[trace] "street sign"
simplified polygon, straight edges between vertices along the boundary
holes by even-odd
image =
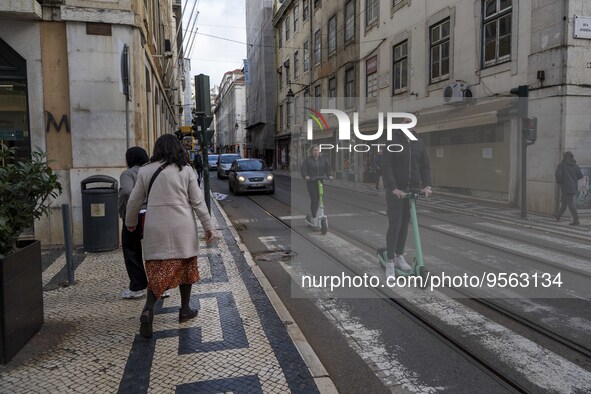
[[[585,39],[591,39],[591,17],[583,16],[575,16],[574,25],[574,38]]]

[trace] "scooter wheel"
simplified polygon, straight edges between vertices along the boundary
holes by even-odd
[[[321,234],[324,235],[327,233],[328,229],[328,224],[326,219],[322,219],[320,220]]]
[[[422,284],[421,288],[425,289],[426,288],[429,286],[430,279],[430,275],[428,269],[425,267],[423,266],[419,268],[419,274],[422,279]]]

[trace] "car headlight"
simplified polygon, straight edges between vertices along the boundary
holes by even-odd
[[[273,181],[273,176],[274,175],[270,174],[269,175],[268,174],[266,178],[269,182]]]
[[[238,181],[242,183],[245,182],[246,178],[243,176],[239,176],[238,179]]]

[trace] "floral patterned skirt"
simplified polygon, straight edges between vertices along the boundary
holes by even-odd
[[[145,269],[148,280],[148,290],[152,291],[156,298],[160,298],[163,292],[183,284],[192,284],[196,282],[200,279],[198,268],[198,260],[196,256],[190,258],[182,259],[154,260],[146,260],[145,265]]]

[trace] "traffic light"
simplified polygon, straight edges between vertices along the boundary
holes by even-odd
[[[526,140],[530,142],[535,142],[537,138],[537,118],[535,117],[530,117],[522,119],[522,131],[524,134]]]
[[[196,112],[206,116],[211,116],[211,106],[210,89],[210,85],[209,76],[203,74],[195,75],[195,90]]]
[[[519,97],[518,103],[519,113],[519,117],[523,119],[528,117],[528,109],[529,85],[520,85],[519,87],[511,89],[510,93]]]

